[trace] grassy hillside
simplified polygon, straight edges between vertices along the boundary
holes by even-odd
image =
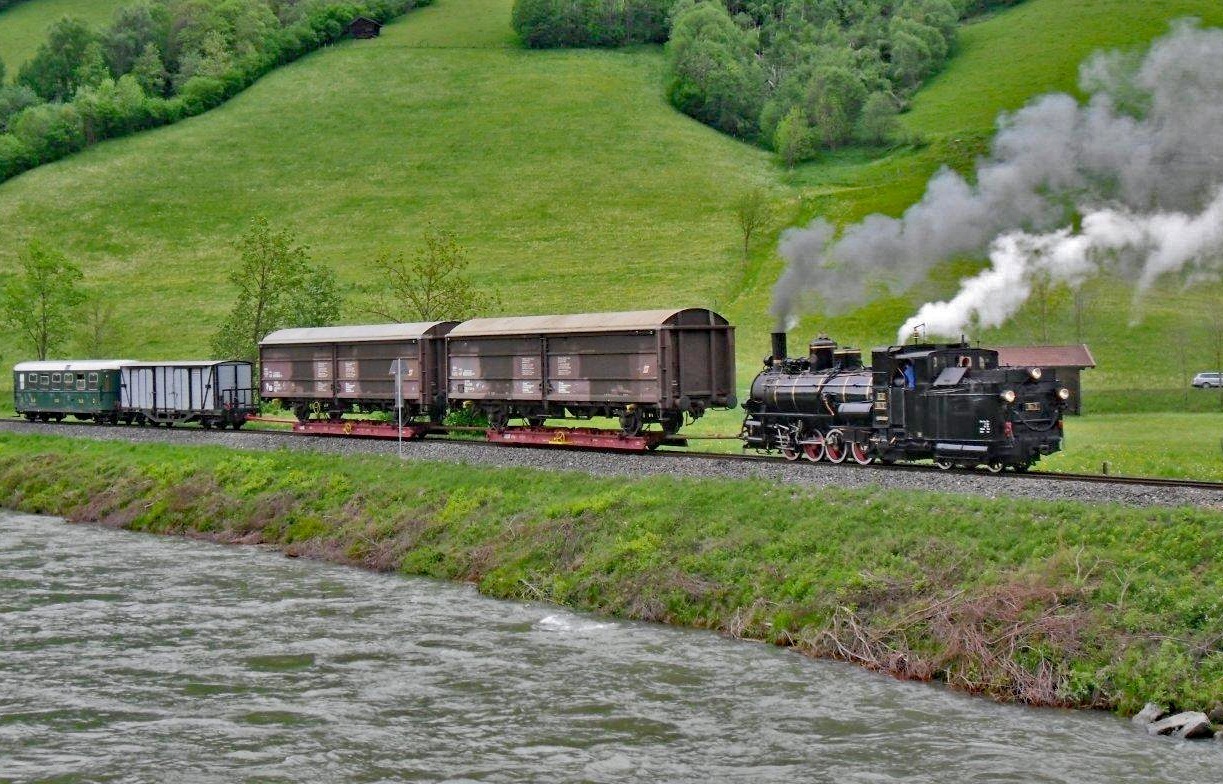
[[[0,185],[0,269],[11,268],[22,242],[38,236],[58,244],[86,269],[88,283],[114,295],[127,328],[123,354],[151,357],[202,353],[232,294],[224,275],[234,240],[251,216],[261,213],[297,232],[349,287],[350,321],[369,319],[358,306],[371,281],[367,263],[384,247],[412,248],[428,220],[453,229],[468,247],[479,282],[500,287],[507,312],[554,312],[692,304],[717,306],[739,325],[740,373],[746,383],[767,345],[769,291],[782,265],[775,251],[778,231],[821,213],[847,222],[878,210],[895,215],[920,196],[927,178],[944,163],[966,170],[986,147],[994,115],[1042,91],[1071,87],[1079,60],[1101,46],[1137,46],[1164,32],[1170,19],[1190,13],[1223,25],[1223,6],[1212,0],[1096,0],[1080,3],[1036,0],[966,27],[950,68],[921,93],[905,121],[925,142],[881,157],[845,150],[788,173],[762,151],[731,140],[673,111],[662,95],[660,50],[652,46],[619,51],[528,51],[518,48],[508,25],[510,0],[441,0],[386,27],[378,40],[339,44],[275,72],[223,107],[179,125],[104,144]],[[1083,334],[1102,366],[1086,376],[1087,387],[1176,386],[1179,363],[1170,346],[1189,334],[1189,371],[1204,369],[1197,301],[1173,290],[1150,304],[1136,327],[1126,327],[1129,293],[1102,283],[1092,288]],[[809,318],[791,335],[794,342],[821,328],[850,343],[886,342],[919,301],[952,292],[964,267],[946,268],[908,297],[887,299],[835,320]],[[766,186],[774,204],[774,221],[744,265],[729,202],[745,188]],[[1037,320],[1027,314],[986,340],[1026,342],[1037,338]],[[1051,341],[1075,340],[1068,308],[1052,320]],[[16,9],[0,16],[0,41],[15,18]],[[54,5],[50,0],[32,0],[23,11]]]
[[[63,16],[72,16],[86,21],[95,26],[100,26],[108,23],[117,7],[124,4],[128,0],[27,0],[0,13],[0,58],[8,67],[10,79],[14,78],[19,67],[34,54],[38,47],[46,38],[46,29]]]

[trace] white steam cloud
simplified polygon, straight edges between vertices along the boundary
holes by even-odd
[[[999,324],[1020,308],[1030,293],[1033,276],[1040,275],[1075,286],[1106,267],[1136,282],[1141,292],[1163,274],[1186,272],[1186,265],[1215,270],[1218,241],[1207,225],[1219,204],[1223,166],[1223,30],[1200,28],[1191,20],[1179,22],[1142,56],[1114,51],[1093,56],[1080,69],[1080,87],[1090,97],[1083,105],[1065,93],[1042,96],[1012,115],[1002,116],[989,158],[978,162],[973,183],[947,168],[933,176],[922,199],[898,218],[875,215],[845,229],[840,238],[823,218],[783,234],[779,248],[788,265],[775,287],[772,311],[779,325],[788,322],[800,306],[816,300],[826,313],[856,306],[876,287],[901,292],[925,278],[933,266],[951,257],[990,253],[991,266],[965,283],[962,291],[949,302],[926,305],[900,332],[902,339],[914,324],[925,323],[928,333],[956,336],[975,318],[983,327]],[[1082,232],[1057,228],[1072,224],[1076,215],[1084,215]]]
[[[1119,272],[1136,282],[1139,297],[1164,274],[1179,273],[1198,278],[1216,275],[1223,260],[1223,189],[1200,214],[1160,213],[1141,215],[1119,209],[1107,209],[1085,214],[1079,233],[1069,228],[1038,236],[1016,231],[999,236],[991,246],[989,267],[963,283],[959,293],[949,301],[924,304],[899,330],[898,341],[902,343],[914,329],[923,326],[928,334],[954,336],[973,323],[985,328],[999,326],[1018,311],[1030,294],[1033,279],[1039,276],[1052,283],[1076,288],[1089,278],[1104,272]]]

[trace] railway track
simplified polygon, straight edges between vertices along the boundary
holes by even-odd
[[[1107,485],[1161,488],[1185,488],[1223,493],[1223,482],[1174,478],[1050,472],[1037,470],[1024,473],[1007,473],[1004,478],[1017,482],[1038,481],[1077,482]],[[804,461],[789,461],[778,455],[735,454],[699,451],[688,449],[660,449],[639,454],[633,453],[634,457],[655,461],[682,458],[728,462],[785,465],[800,464]],[[915,464],[882,465],[877,463],[869,465],[846,464],[838,467],[848,470],[868,472],[901,472],[917,474],[995,477],[1002,476],[966,469],[941,470],[929,465]],[[245,435],[290,439],[301,437],[320,438],[333,438],[337,437],[307,433],[300,433],[284,429],[249,427],[240,431],[230,431],[228,435]],[[430,435],[428,442],[444,443],[462,448],[487,448],[494,445],[482,440],[443,435]],[[131,430],[133,426],[115,425],[99,425],[87,422],[60,422],[57,427],[79,427],[91,430],[101,428],[118,432]],[[505,448],[586,451],[591,450],[561,445],[538,447],[516,445]],[[25,421],[14,418],[5,421],[23,425]],[[179,431],[194,432],[194,428],[183,428]],[[821,463],[817,465],[832,468],[831,464]]]

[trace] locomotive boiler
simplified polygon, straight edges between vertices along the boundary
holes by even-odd
[[[1062,414],[1070,394],[1046,368],[1015,369],[998,367],[997,352],[963,343],[922,343],[876,349],[867,368],[858,350],[843,348],[822,334],[809,344],[807,357],[787,357],[785,333],[773,333],[772,352],[753,382],[742,432],[745,448],[781,452],[786,458],[839,463],[851,459],[860,464],[932,459],[939,468],[984,466],[995,473],[1008,467],[1023,472],[1040,458],[1061,449]]]

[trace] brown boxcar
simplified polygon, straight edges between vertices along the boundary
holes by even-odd
[[[324,413],[334,420],[358,406],[363,411],[394,411],[395,402],[395,362],[403,360],[403,399],[405,418],[426,415],[437,421],[444,415],[444,337],[457,322],[442,322],[287,329],[271,333],[260,342],[261,396],[265,399],[276,399],[293,410],[299,420],[305,421],[314,413]]]
[[[502,428],[515,416],[536,424],[547,418],[617,416],[625,433],[636,434],[649,422],[660,422],[667,433],[680,428],[685,413],[697,419],[709,408],[734,408],[734,330],[723,317],[709,310],[693,308],[610,313],[475,319],[461,323],[446,336],[449,406],[475,406],[486,412],[493,427]]]

